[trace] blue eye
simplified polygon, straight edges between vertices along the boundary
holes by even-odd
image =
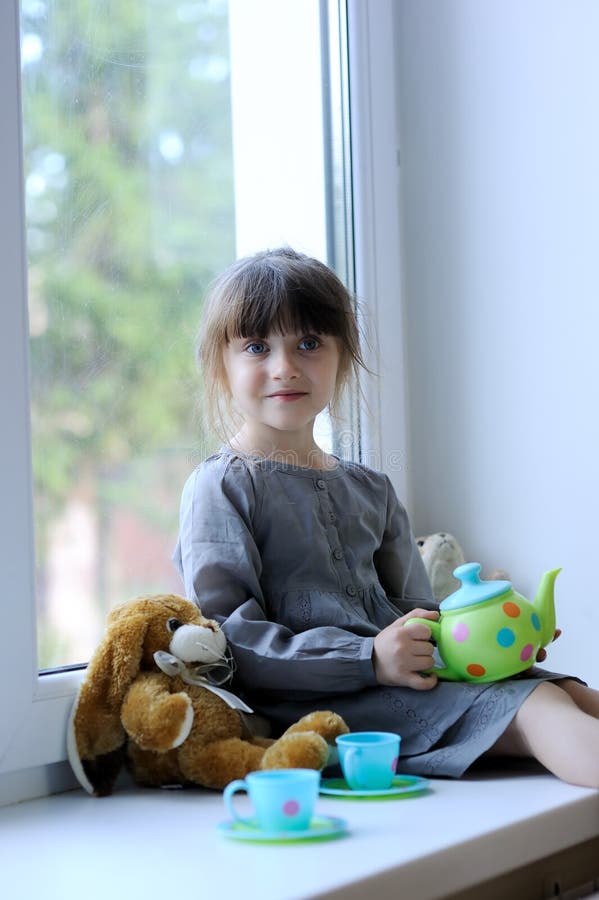
[[[256,341],[249,344],[245,347],[245,351],[253,355],[259,355],[264,353],[267,349],[266,345],[262,342]]]
[[[310,351],[316,350],[320,345],[320,341],[314,337],[309,336],[302,339],[299,345],[300,349]]]

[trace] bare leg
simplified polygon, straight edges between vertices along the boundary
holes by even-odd
[[[549,682],[542,682],[527,698],[502,736],[490,751],[490,755],[503,755],[524,756],[535,758],[548,769],[563,780],[578,785],[599,788],[599,717],[599,701],[597,693],[588,689],[578,690],[584,686],[568,680],[559,685]]]

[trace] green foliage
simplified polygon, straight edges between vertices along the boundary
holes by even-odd
[[[72,0],[68,3],[23,3],[23,31],[39,36],[44,52],[40,60],[24,66],[24,131],[30,272],[32,417],[37,526],[52,517],[82,480],[96,482],[131,459],[194,443],[196,383],[192,347],[202,296],[209,281],[235,253],[228,64],[227,5],[223,2],[166,3],[162,0]]]
[[[193,340],[207,284],[235,255],[227,3],[219,0],[22,0],[23,64],[23,131],[26,186],[30,316],[31,402],[39,623],[38,657],[43,668],[87,659],[93,647],[94,635],[68,632],[71,606],[77,604],[76,622],[102,623],[104,611],[131,590],[155,591],[168,584],[180,489],[198,443],[196,412],[199,387],[193,359]],[[61,514],[83,506],[87,514],[85,544],[64,525],[77,529],[77,517]],[[69,572],[68,544],[76,555],[83,553],[85,572]],[[96,580],[90,596],[89,577]]]

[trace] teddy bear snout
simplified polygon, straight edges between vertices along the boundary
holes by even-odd
[[[186,663],[215,663],[222,660],[225,654],[227,643],[224,633],[220,629],[214,630],[214,626],[203,626],[187,624],[178,628],[173,635],[170,644],[170,652]]]

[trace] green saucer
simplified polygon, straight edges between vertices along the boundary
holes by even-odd
[[[343,778],[332,778],[323,780],[320,787],[320,794],[351,798],[387,798],[410,795],[423,792],[429,787],[429,780],[418,776],[400,775],[394,777],[391,787],[387,789],[369,790],[353,790]]]
[[[218,832],[222,835],[233,840],[264,843],[289,843],[324,840],[342,836],[348,833],[347,822],[340,818],[325,816],[316,816],[311,821],[308,829],[300,831],[291,830],[274,832],[261,830],[255,819],[247,819],[220,823],[217,827]]]

